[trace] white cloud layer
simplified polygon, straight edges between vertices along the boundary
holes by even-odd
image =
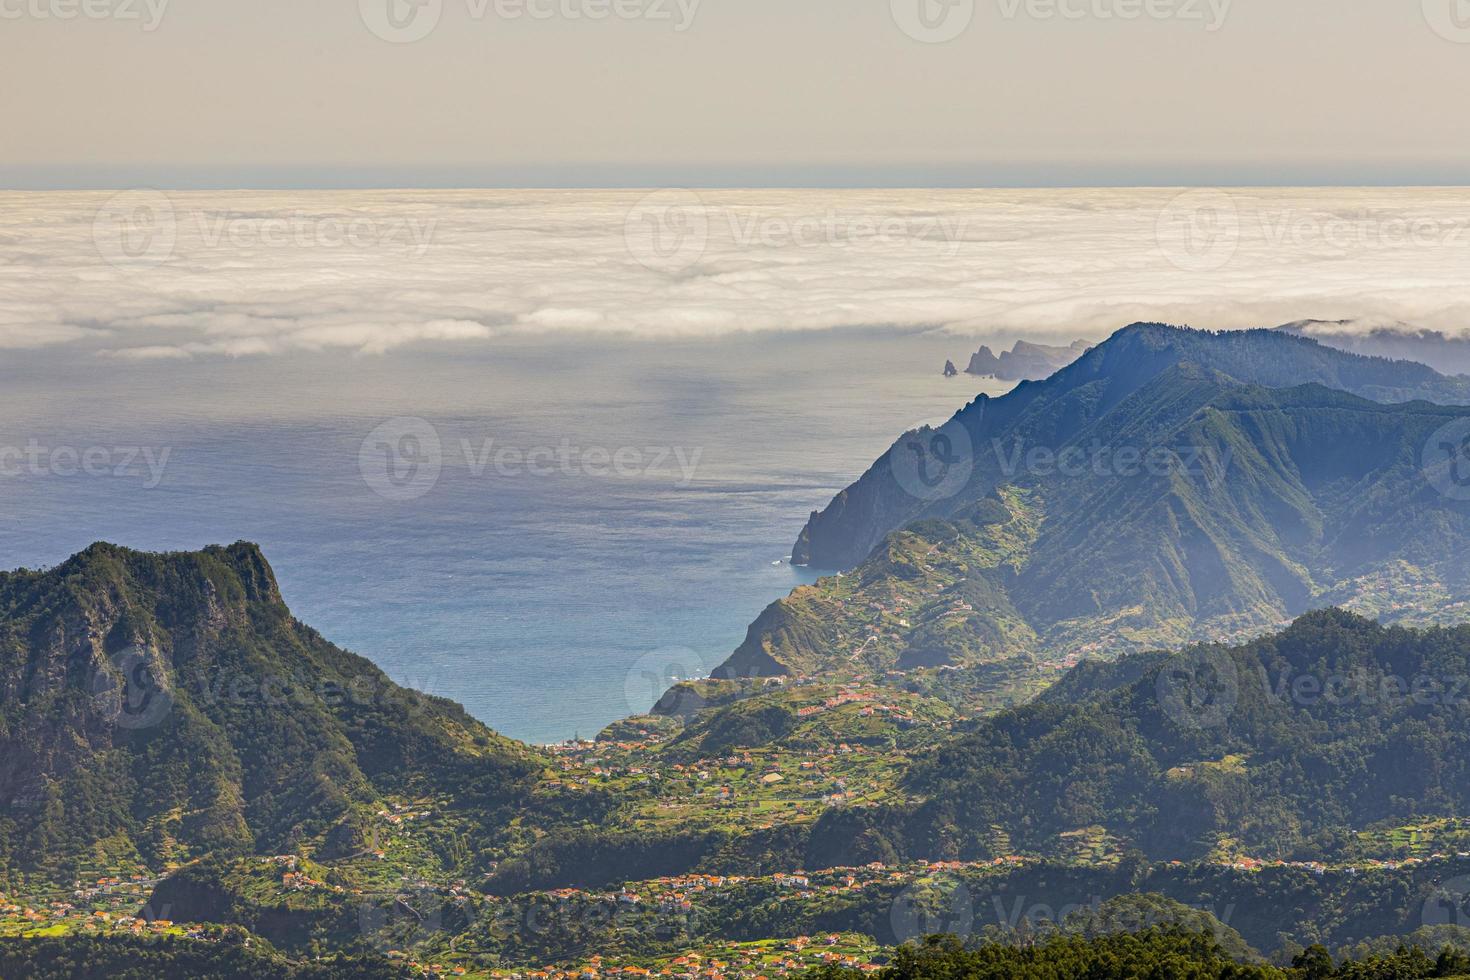
[[[940,326],[959,332],[1097,336],[1137,318],[1219,327],[1261,326],[1304,318],[1406,321],[1456,334],[1470,326],[1470,191],[1456,188],[1214,191],[1123,190],[574,192],[569,191],[74,193],[0,195],[0,350],[66,345],[127,361],[258,356],[329,350],[378,355],[409,344],[483,342],[512,331],[624,332],[655,337],[873,325]]]

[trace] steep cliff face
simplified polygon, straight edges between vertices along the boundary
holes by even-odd
[[[483,728],[450,703],[400,688],[366,660],[335,647],[292,618],[265,557],[252,544],[186,554],[150,555],[98,544],[50,571],[0,574],[0,856],[13,865],[64,861],[96,849],[155,865],[211,851],[235,852],[283,848],[327,833],[384,793],[445,783],[489,801],[512,794],[534,768],[531,752]]]

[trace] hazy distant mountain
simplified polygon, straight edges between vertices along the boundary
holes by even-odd
[[[848,574],[799,589],[763,612],[720,675],[809,674],[852,664],[881,669],[983,663],[1024,655],[1065,656],[1174,646],[1195,639],[1250,636],[1312,608],[1336,603],[1388,619],[1425,620],[1470,607],[1470,491],[1448,481],[1459,472],[1422,468],[1444,445],[1470,433],[1470,408],[1405,400],[1419,395],[1470,402],[1470,380],[1445,379],[1424,366],[1358,357],[1273,331],[1216,334],[1136,324],[1044,383],[1025,384],[1000,399],[979,398],[943,428],[909,435],[808,525],[797,550],[802,559],[827,567],[859,561]]]
[[[982,498],[1006,479],[993,448],[1014,435],[1026,435],[1032,445],[1061,449],[1163,373],[1191,363],[1239,383],[1275,388],[1313,383],[1387,403],[1421,399],[1442,404],[1470,404],[1470,379],[1447,378],[1425,366],[1355,355],[1281,332],[1266,330],[1213,333],[1154,324],[1136,324],[1121,330],[1045,381],[1022,384],[1002,397],[979,396],[945,427],[962,441],[967,457],[948,472],[942,494],[903,485],[915,461],[915,441],[925,433],[907,433],[858,480],[835,497],[823,511],[813,513],[793,549],[793,562],[821,568],[850,568],[864,559],[888,533],[922,517],[947,515],[968,501]],[[964,487],[948,486],[959,478]]]
[[[1450,336],[1442,332],[1417,327],[1400,322],[1380,323],[1352,320],[1331,321],[1301,320],[1279,327],[1282,331],[1313,339],[1329,347],[1365,355],[1420,362],[1448,375],[1470,374],[1470,337]]]
[[[1007,381],[1038,380],[1046,377],[1076,360],[1092,346],[1085,341],[1079,340],[1066,347],[1043,345],[1018,339],[1011,351],[1004,351],[997,357],[988,346],[982,346],[971,358],[965,373]]]

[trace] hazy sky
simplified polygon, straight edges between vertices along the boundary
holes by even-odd
[[[1470,88],[1470,4],[1459,0],[613,0],[0,0],[0,187],[593,185],[1463,183],[1470,147],[1462,97]]]

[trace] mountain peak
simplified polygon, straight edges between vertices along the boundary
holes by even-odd
[[[210,545],[198,551],[146,552],[108,542],[96,542],[60,564],[50,573],[61,578],[85,582],[146,583],[163,577],[188,579],[206,591],[218,591],[221,586],[228,586],[224,591],[246,602],[283,603],[275,573],[260,546],[252,542],[240,541],[230,545]]]

